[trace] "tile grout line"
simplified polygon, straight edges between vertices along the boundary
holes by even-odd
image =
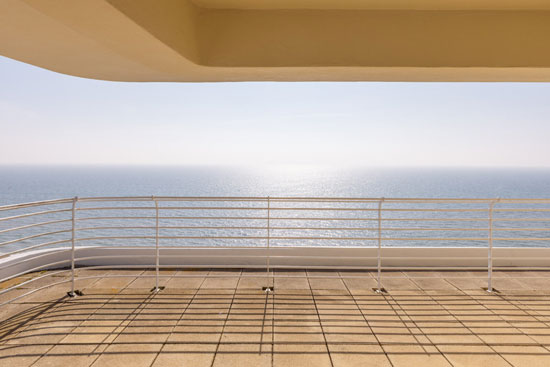
[[[439,353],[451,366],[455,366],[454,365],[448,358],[444,353],[442,353],[438,346],[434,343],[418,325],[415,320],[411,317],[403,307],[396,301],[394,297],[389,294],[389,295],[392,299],[399,307],[403,312],[408,319],[413,323],[414,327],[415,328],[419,330],[422,334],[422,336],[426,338]],[[418,343],[420,341],[419,340],[414,333],[413,336]],[[432,353],[428,353],[429,356]],[[424,347],[422,348],[426,351]],[[410,328],[409,331],[410,333]]]
[[[32,362],[30,366],[34,364],[43,357],[52,349],[55,347],[56,343],[51,343],[53,344],[46,352],[42,353]],[[47,307],[32,318],[31,320],[33,320],[40,315],[44,314],[43,313],[56,308],[56,304],[53,304],[48,307]],[[4,341],[0,345],[5,346],[7,346],[6,349],[10,348],[10,344],[8,344],[9,339]],[[29,325],[26,325],[24,330],[20,331],[15,335],[20,335],[20,334],[28,329]],[[74,326],[72,330],[74,330]]]
[[[458,318],[448,309],[444,305],[437,301],[433,296],[429,294],[424,290],[423,290],[425,294],[429,296],[432,300],[442,307],[445,311],[457,321],[474,336],[480,341],[488,348],[493,351],[493,353],[501,357],[508,364],[513,367],[513,364],[506,359],[490,345],[484,340],[468,326],[462,321]],[[462,295],[466,295],[463,291],[454,285],[445,278],[442,279],[446,282],[457,291],[462,293]]]
[[[111,302],[117,295],[118,294],[113,294],[110,298],[99,307],[96,310],[86,317],[86,319],[82,321],[76,326],[72,329],[70,333],[66,335],[66,336],[53,346],[39,358],[30,365],[30,366],[34,365],[49,352],[56,346],[61,342],[68,336],[77,328],[81,326],[83,323],[87,321],[100,310]],[[100,280],[105,278],[103,277],[104,278],[99,278],[94,281],[91,285],[92,285],[98,282]],[[89,365],[90,366],[99,358],[99,354]],[[120,290],[122,291],[125,290],[127,286],[126,286]],[[96,350],[99,345],[92,351],[92,353]],[[108,335],[103,339],[105,340],[109,335]],[[109,273],[105,274],[109,276]],[[127,284],[129,285],[131,282]]]
[[[262,353],[263,341],[265,326],[265,321],[267,310],[267,306],[269,298],[269,294],[273,292],[273,291],[269,292],[266,290],[265,292],[266,294],[264,306],[263,318],[262,319],[261,332],[260,339],[259,352],[260,356]],[[274,271],[273,273],[273,277],[272,275],[271,280],[273,280],[272,289],[274,289]],[[268,286],[271,286],[270,282],[268,282]]]
[[[319,323],[323,336],[323,338],[325,342],[325,347],[332,367],[334,367],[334,365],[331,354],[326,337],[325,331],[324,330],[323,323],[322,323],[316,301],[307,271],[306,272],[306,279],[307,279],[310,290],[311,295],[318,319]]]
[[[522,301],[521,300],[515,301],[509,300],[505,298],[502,296],[504,300],[515,306],[520,310],[525,311],[517,306],[518,304],[523,307],[526,307],[527,310],[537,315],[534,315],[529,313],[528,316],[535,318],[536,321],[544,324],[545,326],[550,327],[550,325],[548,321],[544,320],[540,320],[539,318],[543,318],[547,316],[542,315],[537,309],[533,309],[530,305],[522,303]]]
[[[29,325],[25,325],[23,329],[18,331],[17,334],[17,335],[24,331],[28,330]],[[15,305],[28,303],[26,302],[22,301],[20,302],[12,303]],[[102,278],[96,278],[98,279],[93,279],[92,285],[101,279]],[[5,343],[5,341],[3,339],[0,343],[0,345],[4,345]],[[62,305],[58,305],[56,308]],[[62,297],[61,299],[65,298],[66,297]],[[36,307],[38,306],[33,306]],[[67,278],[69,278],[68,276]],[[32,279],[31,277],[30,279]],[[45,290],[47,290],[46,288]],[[65,303],[64,301],[63,303]],[[45,309],[44,311],[46,311]],[[47,309],[48,311],[48,308]]]
[[[505,299],[503,295],[499,294],[498,296],[508,303],[513,306],[517,309],[525,313],[530,317],[532,317],[539,322],[543,323],[544,325],[548,326],[548,323],[539,319],[540,315],[533,315],[529,314],[525,311],[517,306],[517,305],[506,299]],[[550,348],[546,345],[544,343],[540,343],[529,334],[525,333],[521,328],[513,326],[525,335],[534,341],[540,344],[540,346],[550,352]],[[539,314],[540,313],[535,310],[533,310],[529,307],[527,308],[531,311],[533,311],[537,314]],[[525,306],[521,302],[519,302],[520,305]]]
[[[275,322],[275,290],[272,295],[272,312],[271,333],[271,367],[274,367],[275,340],[274,339],[275,334],[274,330]],[[275,286],[275,279],[273,283]]]
[[[373,335],[382,351],[386,357],[387,360],[392,367],[394,366],[392,361],[390,359],[387,352],[383,346],[375,332],[373,330],[371,325],[363,311],[360,307],[355,297],[345,282],[344,280],[343,282],[345,287],[352,298],[357,308],[361,314],[367,325],[369,329]]]
[[[440,296],[435,293],[433,297],[425,290],[419,287],[421,291],[426,295],[450,316],[452,316],[461,326],[469,331],[473,335],[494,352],[494,355],[502,358],[507,363],[511,365],[512,363],[505,358],[486,342],[476,333],[475,333],[461,321],[462,317],[466,315],[472,315],[476,317],[482,317],[486,314],[481,310],[476,314],[475,309],[469,310],[468,306],[474,306],[475,308],[476,303],[469,303],[472,301],[477,302],[477,306],[482,306],[484,310],[490,312],[491,315],[496,317],[510,326],[511,329],[516,329],[520,332],[511,334],[512,335],[520,335],[520,333],[528,337],[536,342],[536,345],[531,346],[541,346],[548,351],[547,344],[537,342],[530,334],[526,333],[519,327],[514,326],[514,321],[509,321],[505,318],[510,315],[514,316],[514,312],[505,312],[507,308],[502,310],[497,307],[492,310],[492,305],[513,306],[513,310],[520,310],[527,316],[533,317],[537,321],[547,325],[547,322],[538,320],[537,316],[528,313],[520,307],[523,306],[521,297],[516,301],[510,300],[501,294],[491,294],[492,296],[496,296],[506,303],[502,304],[495,299],[489,299],[486,306],[483,302],[485,302],[487,295],[481,294],[477,296],[473,292],[467,293],[468,289],[464,290],[461,289],[449,282],[448,279],[442,279],[447,283],[455,290],[457,290],[461,293],[453,294],[450,291],[448,295],[442,293],[442,301],[447,305],[444,305],[435,299]],[[324,317],[330,316],[332,311],[336,311],[345,309],[337,307],[338,301],[335,302],[336,306],[335,308],[330,308],[330,302],[328,308],[324,307],[326,304],[324,298],[326,296],[321,293],[316,297],[313,289],[310,283],[310,278],[306,275],[311,296],[312,296],[319,323],[323,334],[323,336],[331,364],[333,365],[332,357],[330,351],[327,336],[330,338],[331,331],[325,332],[320,315],[320,309],[323,309],[324,313]],[[98,362],[97,360],[114,341],[119,336],[124,333],[126,329],[131,329],[131,323],[137,319],[150,305],[158,304],[157,297],[158,293],[154,293],[151,297],[147,297],[135,310],[129,313],[129,315],[116,326],[114,330],[118,329],[129,320],[130,320],[108,345],[90,364],[90,366]],[[418,314],[422,319],[422,317],[420,313],[415,312],[415,309],[409,309],[410,315],[405,309],[396,299],[392,294],[387,294],[388,298],[391,299],[391,305],[384,296],[385,301],[397,315],[402,322],[405,323],[404,319],[400,316],[404,315],[409,319],[407,323],[411,322],[418,331],[419,329],[422,336],[426,337],[430,342],[449,363],[453,365],[447,358],[439,349],[432,341],[428,335],[432,335],[430,331],[427,335],[418,325],[423,321],[419,319],[418,323],[412,319]],[[212,361],[212,366],[213,366],[218,352],[220,348],[220,345],[224,345],[223,340],[224,332],[231,333],[230,331],[224,331],[233,323],[230,319],[231,311],[238,311],[237,307],[242,299],[239,293],[238,286],[243,274],[242,268],[237,283],[237,285],[234,290],[229,307],[215,351]],[[195,298],[199,293],[208,276],[207,274],[202,280],[198,288],[196,289],[187,305],[179,317],[174,325],[151,363],[151,367],[155,363],[167,344],[168,337],[173,334],[175,329],[182,322],[185,313],[192,303]],[[87,321],[91,319],[101,310],[109,306],[118,295],[122,295],[123,290],[132,289],[128,287],[135,282],[137,278],[130,282],[120,290],[105,301],[100,306],[95,308],[85,319],[79,322],[76,326],[72,327],[72,331],[67,334],[64,338],[69,335],[77,328]],[[274,339],[275,309],[275,294],[273,294],[272,303],[272,338],[271,365],[274,366],[274,347],[275,343]],[[71,313],[70,302],[63,302],[48,311],[48,315],[44,315],[48,318],[52,318],[52,314],[57,314],[60,310],[63,311],[66,307]],[[344,284],[344,286],[348,293],[354,301],[355,305],[360,311],[369,328],[372,329],[367,318],[363,312],[359,307],[357,300],[343,280],[341,274],[339,274],[339,278]],[[400,302],[408,306],[414,305],[421,306],[425,301],[415,302],[416,296],[411,297],[405,296]],[[39,357],[30,364],[35,366],[44,357],[48,355],[53,348],[59,344],[59,342],[51,343],[54,345],[45,352],[41,353],[36,353]],[[265,326],[267,311],[267,302],[269,301],[269,297],[267,294],[264,306],[264,314],[262,322],[262,339],[265,330],[266,330]],[[88,356],[91,356],[104,342],[113,333],[109,333],[109,335],[101,342],[96,347]],[[373,332],[378,342],[389,362],[391,364],[388,356],[381,343]],[[26,327],[25,330],[29,330],[30,327],[38,325],[44,322],[39,319],[40,323],[35,323]],[[419,286],[412,278],[408,277],[408,274],[404,274],[414,285]],[[539,314],[547,309],[543,308],[541,312],[538,311],[529,307],[529,310],[533,310],[535,314]],[[474,322],[478,319],[468,320],[466,317],[464,322],[469,323]],[[407,325],[406,327],[417,341],[416,335],[420,335],[421,334],[413,334]],[[461,313],[460,310],[462,304],[463,308],[462,312],[469,311],[471,312],[469,314]],[[490,322],[490,320],[479,320],[485,324]],[[123,309],[125,311],[131,311],[131,306]],[[518,346],[524,345],[528,346],[532,344],[526,343],[524,344],[518,343]],[[219,302],[225,305],[228,298],[224,298],[223,302]],[[459,319],[454,315],[454,311],[458,311],[457,314],[461,319]],[[453,302],[453,297],[457,297],[458,302]],[[168,279],[170,280],[174,278],[176,273],[175,273]],[[401,310],[402,314],[397,314],[397,310]],[[421,307],[416,309],[418,310],[425,311]],[[260,352],[263,343],[260,341]],[[328,296],[330,296],[332,292],[328,291]],[[461,345],[460,341],[456,343],[456,345]],[[317,298],[320,302],[318,307],[317,302]],[[498,346],[499,342],[492,344]],[[524,302],[530,302],[527,298]],[[132,293],[128,294],[131,298]],[[208,274],[212,271],[210,268]],[[97,279],[93,284],[99,281]],[[425,328],[430,328],[430,326],[426,326]],[[451,328],[455,328],[456,326],[451,326]],[[487,333],[486,335],[491,335],[491,333]],[[475,342],[473,346],[478,345]],[[84,307],[85,310],[90,308]],[[329,309],[329,313],[325,312]],[[477,326],[473,326],[474,330]],[[484,326],[488,328],[492,326]],[[61,317],[64,314],[60,313]],[[485,333],[480,334],[485,336]],[[231,294],[229,291],[227,295]],[[401,296],[395,295],[399,298]],[[441,335],[436,333],[434,335]],[[462,343],[466,345],[469,343]],[[540,317],[546,317],[541,315]],[[223,350],[219,353],[223,353]]]
[[[391,297],[391,301],[396,302],[389,294],[390,293],[385,294],[381,293],[382,296],[387,303],[395,314],[403,324],[409,333],[416,341],[428,356],[430,354],[427,350],[424,345],[421,344],[416,335],[411,332],[410,328],[404,320],[401,314],[397,312],[397,311],[393,304],[388,301],[387,296]]]
[[[218,340],[212,361],[210,366],[213,367],[216,359],[220,344],[221,344],[225,328],[227,324],[237,292],[237,287],[241,277],[242,273],[242,269],[241,269],[237,283],[234,288],[234,290],[230,305],[229,306],[226,317],[223,324],[219,339]]]
[[[98,356],[91,362],[89,366],[93,366],[107,348],[113,344],[111,343],[117,339],[128,326],[121,326],[129,320],[128,324],[136,318],[145,308],[148,303],[154,298],[155,294],[149,294],[145,299],[145,300],[140,303],[138,307],[131,312],[125,319],[120,322],[118,326],[114,328],[114,331],[122,327],[122,330],[118,332],[112,332],[107,335],[94,349],[92,353],[99,349],[97,348],[103,347],[107,339],[112,336],[115,335],[112,341],[108,343]],[[128,289],[129,285],[133,283],[133,282],[128,283],[125,287],[118,292],[119,296],[124,291]],[[133,315],[134,317],[130,319]],[[142,273],[145,271],[144,269]]]
[[[179,319],[176,322],[165,341],[164,342],[159,351],[153,360],[150,365],[150,367],[152,367],[162,352],[168,340],[173,333],[175,329],[183,318],[183,316],[188,309],[191,304],[194,300],[199,291],[207,278],[207,276],[205,276],[198,287],[193,294],[193,295],[182,312]],[[207,275],[209,274],[211,270],[210,269]],[[172,278],[169,279],[173,279],[173,276]]]
[[[31,310],[30,319],[22,321],[19,325],[22,323],[24,323],[21,330],[18,330],[19,326],[15,326],[11,329],[5,332],[1,336],[1,340],[0,344],[1,346],[5,345],[13,338],[19,335],[23,332],[28,331],[30,326],[34,325],[35,319],[41,315],[45,314],[47,315],[50,311],[60,307],[61,301],[65,296],[55,302],[49,301],[45,302],[46,306],[41,305],[37,305],[33,306],[27,310],[23,311],[26,316],[30,309]],[[5,339],[8,335],[12,338]]]
[[[423,329],[419,327],[417,323],[409,316],[405,310],[401,307],[401,308],[405,313],[409,319],[411,319],[416,328],[417,328],[422,334],[432,345],[447,361],[451,366],[455,366],[454,365],[435,343],[433,343],[432,339],[425,333]],[[425,290],[412,278],[405,273],[410,281],[417,286],[420,290],[422,293],[426,294]],[[439,307],[443,306],[439,305],[436,301]],[[436,302],[434,301],[432,297],[432,301]]]
[[[263,315],[261,329],[261,333],[259,349],[259,353],[260,355],[262,354],[262,350],[263,338],[265,326],[265,321],[267,309],[267,306],[270,292],[266,291],[265,292],[265,299]]]
[[[492,310],[486,307],[485,305],[478,301],[476,301],[476,302],[487,310],[510,326],[511,328],[516,329],[523,335],[526,336],[537,344],[537,346],[543,347],[544,349],[548,350],[548,349],[544,344],[540,343],[534,339],[534,338],[527,334],[522,331],[521,329],[514,326],[507,320],[505,319],[501,316],[497,314]],[[495,293],[496,296],[512,305],[513,306],[517,308],[518,307],[514,305],[500,296],[499,294]],[[467,295],[473,299],[475,299],[469,295]],[[524,311],[520,309],[521,311],[526,312]]]

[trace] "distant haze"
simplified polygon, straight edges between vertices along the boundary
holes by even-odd
[[[112,164],[149,165],[289,165],[368,166],[512,166],[517,167],[550,166],[550,83],[218,83],[196,84],[172,83],[121,83],[90,80],[62,75],[5,58],[0,59],[0,164],[53,164],[57,165]]]

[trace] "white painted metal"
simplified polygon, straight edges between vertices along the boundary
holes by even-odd
[[[237,267],[266,268],[266,284],[271,287],[275,268],[301,268],[377,269],[377,290],[383,289],[383,269],[458,268],[487,269],[488,291],[493,291],[493,271],[495,267],[550,268],[550,248],[504,248],[495,246],[495,242],[531,244],[550,243],[550,225],[550,199],[366,198],[246,197],[156,197],[101,197],[64,199],[0,206],[0,248],[0,282],[29,272],[70,266],[71,293],[75,293],[76,264],[83,267],[138,267],[155,269],[155,290],[159,290],[160,269],[164,267]],[[408,241],[421,241],[426,244],[459,240],[486,248],[403,248],[396,245]],[[200,246],[205,241],[221,241],[221,247]],[[120,241],[115,246],[102,246],[103,241]],[[155,235],[131,232],[154,229]],[[479,215],[487,210],[483,205],[489,205],[489,218]],[[360,247],[344,247],[348,243],[360,243]],[[326,246],[310,247],[311,242],[326,244]],[[361,226],[374,221],[376,225]],[[156,247],[149,246],[154,238]],[[459,234],[472,233],[465,238]],[[146,214],[155,209],[155,215]],[[160,229],[167,233],[161,237]],[[69,233],[71,238],[61,238]],[[148,202],[155,206],[143,206]],[[9,292],[13,287],[1,292]]]
[[[159,237],[159,208],[158,201],[153,198],[155,206],[156,227],[155,244],[156,249],[155,254],[155,271],[156,275],[155,280],[155,284],[154,291],[157,292],[160,290],[159,285],[159,274],[160,260]]]
[[[74,297],[76,293],[75,292],[75,251],[76,233],[75,229],[76,225],[76,205],[78,200],[78,196],[73,199],[71,212],[72,217],[71,224],[71,288],[70,295]]]
[[[494,206],[496,203],[496,201],[491,201],[489,205],[489,235],[488,240],[489,238],[488,255],[488,283],[487,292],[493,292],[492,282],[493,264],[493,216]]]
[[[382,292],[381,277],[381,262],[382,234],[382,206],[384,199],[382,197],[378,203],[378,240],[377,263],[377,288],[378,292]]]
[[[270,197],[268,197],[267,200],[267,235],[266,242],[267,246],[266,253],[266,285],[265,289],[267,293],[270,291],[270,258],[270,204]]]

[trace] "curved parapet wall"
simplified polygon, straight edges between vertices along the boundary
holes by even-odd
[[[315,2],[305,0],[285,1],[215,0],[101,0],[83,1],[61,0],[5,0],[0,3],[0,54],[58,72],[89,78],[122,81],[253,81],[258,80],[297,81],[301,80],[330,81],[374,80],[379,81],[550,81],[550,50],[547,46],[547,36],[550,32],[550,3],[538,0],[472,1],[393,0],[389,1],[326,0]]]
[[[280,269],[332,269],[355,270],[377,270],[377,250],[373,248],[353,248],[339,247],[319,248],[314,247],[292,248],[272,248],[269,253],[263,248],[214,248],[181,247],[162,249],[159,264],[160,269],[218,268],[265,269],[268,255],[270,267]],[[439,248],[385,248],[381,250],[382,266],[384,271],[400,269],[481,270],[488,268],[487,249],[477,248]],[[110,268],[114,269],[135,268],[156,268],[156,253],[154,248],[122,248],[97,246],[78,248],[75,253],[75,259],[79,268]],[[72,252],[64,247],[39,251],[30,251],[22,255],[8,257],[0,259],[0,279],[6,279],[30,272],[70,268]],[[493,252],[493,263],[495,268],[522,269],[547,269],[550,265],[550,248],[496,248]]]

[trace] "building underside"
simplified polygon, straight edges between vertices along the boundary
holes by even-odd
[[[95,0],[85,1],[63,0],[2,0],[0,4],[0,54],[18,60],[58,72],[88,78],[117,81],[184,82],[237,81],[550,81],[550,49],[547,38],[550,33],[550,2],[542,0],[212,0]]]

